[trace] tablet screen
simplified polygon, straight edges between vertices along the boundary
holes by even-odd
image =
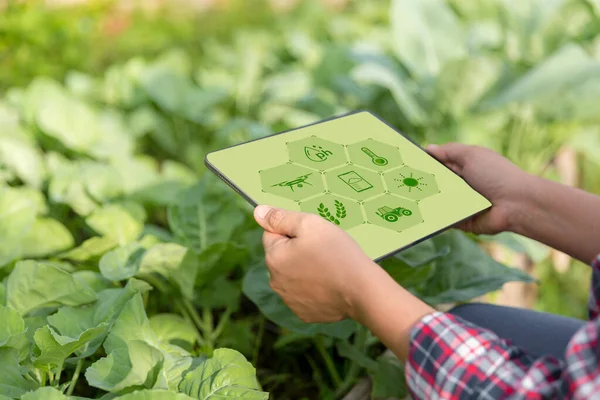
[[[316,214],[347,231],[373,260],[377,260],[425,239],[491,206],[489,201],[470,187],[467,183],[416,145],[371,113],[363,111],[329,120],[210,153],[206,157],[206,164],[231,186],[254,204],[265,204],[286,209]]]

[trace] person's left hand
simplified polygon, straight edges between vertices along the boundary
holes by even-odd
[[[366,255],[352,238],[337,226],[316,215],[289,211],[265,206],[258,206],[254,213],[256,221],[264,228],[263,243],[265,249],[266,263],[271,275],[271,287],[303,322],[334,322],[350,317],[355,318],[355,305],[360,293],[361,286],[367,280],[381,274],[382,270]]]

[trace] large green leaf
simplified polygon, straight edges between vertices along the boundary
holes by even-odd
[[[426,120],[426,114],[419,102],[418,98],[415,93],[416,89],[412,86],[409,78],[399,70],[383,64],[377,63],[372,61],[358,66],[352,72],[353,78],[360,83],[377,85],[389,90],[401,111],[410,122],[416,125],[422,125]]]
[[[3,321],[0,325],[0,347],[13,348],[17,349],[19,352],[19,357],[22,361],[27,356],[28,350],[27,346],[28,342],[25,332],[25,323],[20,314],[17,312],[5,306],[0,306],[0,321]]]
[[[67,228],[60,222],[54,219],[48,218],[38,218],[34,223],[28,233],[22,238],[21,253],[22,257],[27,258],[32,257],[43,257],[69,249],[74,245],[74,241],[73,237]]]
[[[143,247],[136,242],[132,242],[119,247],[104,254],[99,262],[99,267],[100,271],[105,278],[114,281],[124,280],[134,276],[138,271],[140,267],[141,261],[145,251]]]
[[[377,359],[377,364],[375,369],[371,374],[373,385],[371,395],[374,399],[385,398],[404,399],[408,392],[404,377],[404,367],[401,361],[392,354],[385,353]]]
[[[137,287],[132,280],[124,288],[114,289],[107,289],[98,293],[98,299],[93,305],[86,307],[61,307],[58,312],[48,317],[48,323],[57,330],[60,335],[71,338],[73,340],[81,336],[84,332],[102,325],[105,326],[104,332],[76,351],[77,355],[81,357],[86,357],[94,353],[102,343],[108,331],[117,318],[124,307],[131,300],[135,294],[145,291],[145,289]]]
[[[592,77],[600,78],[600,63],[592,58],[578,45],[570,43],[563,46],[543,62],[534,67],[523,76],[496,96],[485,103],[485,107],[499,107],[512,102],[538,102],[552,96],[555,101],[563,101],[566,93],[578,82],[586,82]]]
[[[505,283],[513,281],[534,282],[533,278],[519,269],[511,268],[497,262],[481,249],[478,244],[459,231],[451,230],[432,239],[437,249],[448,246],[451,250],[447,255],[435,260],[435,270],[423,284],[413,289],[422,299],[432,304],[449,303],[464,301],[471,299],[501,288]]]
[[[176,392],[159,389],[155,389],[151,390],[145,389],[147,390],[141,390],[118,397],[119,400],[191,400],[192,398],[182,393],[176,393]]]
[[[85,375],[89,385],[111,392],[119,392],[127,388],[152,388],[157,378],[159,371],[162,367],[163,360],[161,352],[157,349],[149,345],[145,342],[137,340],[131,340],[127,346],[111,352],[108,356],[102,358],[94,363],[86,370]]]
[[[199,257],[195,253],[184,247],[174,243],[158,243],[148,249],[141,260],[138,276],[142,277],[149,274],[159,274],[170,281],[181,290],[181,292],[186,298],[193,298],[193,291],[199,266]]]
[[[150,326],[157,336],[158,340],[162,343],[169,343],[177,345],[184,348],[190,348],[195,343],[197,334],[196,329],[191,323],[178,315],[174,314],[159,314],[152,316],[149,320]]]
[[[15,137],[3,136],[0,133],[0,163],[5,165],[18,176],[21,180],[35,188],[40,188],[43,180],[45,176],[45,172],[42,155],[40,151],[34,143],[30,143]]]
[[[40,350],[40,355],[34,359],[34,366],[45,371],[61,370],[65,360],[71,354],[87,345],[104,334],[108,325],[107,323],[102,323],[97,326],[84,331],[76,338],[60,335],[48,326],[42,328],[37,330],[34,335],[34,339],[37,346]]]
[[[47,386],[45,387],[41,387],[34,391],[27,393],[21,397],[21,400],[76,400],[70,396],[67,396],[60,391],[53,387]]]
[[[114,239],[118,244],[123,245],[137,239],[143,230],[143,223],[133,217],[129,211],[120,205],[107,205],[93,211],[86,219],[86,223],[97,232],[102,235]]]
[[[322,334],[342,339],[346,339],[352,335],[358,326],[354,321],[349,320],[333,323],[320,323],[310,324],[302,322],[283,302],[281,298],[272,290],[269,284],[269,273],[265,265],[259,265],[249,270],[246,274],[243,281],[243,292],[261,311],[270,320],[284,328],[297,332],[316,335],[317,334]]]
[[[239,398],[257,400],[265,400],[269,399],[269,394],[260,391],[256,378],[256,372],[253,366],[237,351],[229,349],[216,349],[211,358],[205,361],[195,369],[187,373],[179,386],[179,390],[194,398],[202,400],[215,400],[223,398]]]
[[[29,232],[35,221],[36,200],[21,190],[0,186],[0,242],[4,244],[0,248],[0,266],[7,264],[16,258],[20,255],[21,240],[23,236]]]
[[[103,345],[108,356],[96,361],[86,372],[86,377],[90,385],[112,392],[118,392],[126,388],[138,387],[153,388],[175,389],[181,380],[185,371],[189,369],[192,363],[192,359],[186,351],[174,345],[163,343],[152,329],[145,312],[141,296],[137,293],[124,307],[114,324]]]
[[[461,57],[466,54],[466,46],[464,33],[458,19],[452,10],[444,0],[393,0],[391,8],[391,22],[393,34],[393,44],[396,55],[406,66],[414,77],[425,78],[435,76],[439,73],[447,61]]]
[[[59,254],[58,257],[65,259],[82,262],[99,257],[116,246],[117,244],[114,238],[100,236],[95,236],[86,240],[80,245],[66,252]]]
[[[31,261],[19,261],[7,279],[7,306],[14,309],[23,315],[37,308],[44,307],[52,307],[62,305],[74,306],[89,303],[97,299],[96,295],[91,289],[68,273],[55,266]]]
[[[27,392],[36,389],[37,385],[33,382],[24,378],[21,372],[18,361],[18,350],[11,348],[0,347],[0,395],[4,395],[10,398],[18,398]]]
[[[169,225],[185,246],[190,248],[197,252],[201,252],[212,243],[229,241],[232,234],[244,220],[244,215],[242,211],[236,204],[236,199],[229,193],[210,184],[216,178],[207,178],[179,195],[179,201],[168,208]]]

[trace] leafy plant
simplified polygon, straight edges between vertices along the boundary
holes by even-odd
[[[154,22],[123,33],[119,43],[133,43],[155,28],[164,53],[151,46],[137,54],[121,47],[119,60],[106,67],[97,61],[113,38],[88,36],[85,32],[62,35],[61,49],[83,48],[92,61],[75,57],[52,71],[27,69],[19,79],[2,79],[19,83],[5,92],[0,101],[0,321],[0,396],[28,399],[119,398],[129,399],[268,398],[263,388],[278,398],[330,398],[343,396],[363,374],[373,380],[373,397],[404,397],[402,367],[365,328],[349,320],[331,324],[302,323],[270,288],[259,230],[246,203],[205,170],[202,161],[205,152],[360,108],[371,109],[419,143],[455,140],[493,147],[529,171],[555,179],[554,152],[566,143],[584,154],[585,185],[597,188],[598,134],[592,105],[598,95],[597,10],[578,1],[492,0],[472,3],[449,0],[396,0],[389,2],[357,2],[341,12],[327,13],[315,2],[303,2],[292,14],[280,16],[261,27],[249,23],[232,33],[213,36],[192,33],[195,19],[165,18],[164,32]],[[509,281],[532,282],[530,275],[492,260],[479,244],[500,243],[544,263],[548,251],[512,235],[478,238],[450,230],[380,262],[397,282],[430,304],[460,303],[496,290]],[[14,39],[35,10],[13,5],[2,17]],[[334,200],[335,212],[321,203],[317,212],[338,226],[346,215],[344,203]],[[31,55],[51,54],[56,40],[36,42]],[[37,23],[45,38],[64,27]],[[111,8],[77,11],[95,18]],[[44,67],[43,60],[27,65]],[[10,68],[11,78],[20,68]]]

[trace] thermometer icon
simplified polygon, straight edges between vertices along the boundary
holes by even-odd
[[[366,147],[362,147],[361,149],[365,154],[369,156],[374,164],[378,166],[384,166],[388,164],[388,160],[386,158],[376,155],[373,151]]]

